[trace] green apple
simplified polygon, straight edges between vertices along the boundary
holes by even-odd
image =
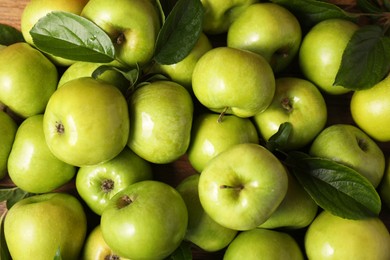
[[[24,118],[44,112],[45,108],[50,97],[56,89],[58,80],[58,72],[56,66],[39,51],[28,44],[24,42],[19,42],[8,46],[0,51],[0,101],[19,116]]]
[[[5,240],[13,260],[34,259],[52,259],[60,249],[62,260],[71,260],[78,259],[82,249],[86,235],[87,229],[87,218],[83,207],[79,200],[75,197],[66,193],[44,193],[46,194],[36,195],[20,200],[9,209],[4,221],[4,232]]]
[[[183,240],[187,229],[188,218],[188,214],[185,202],[177,190],[168,184],[159,181],[149,180],[145,180],[130,185],[126,188],[115,195],[101,215],[101,222],[100,222],[103,238],[110,247],[121,256],[132,259],[163,259],[175,251],[179,246]]]
[[[222,152],[211,160],[205,167],[200,176],[198,188],[200,201],[206,213],[215,221],[221,225],[234,230],[247,230],[255,228],[265,222],[277,208],[283,200],[287,192],[288,184],[288,179],[285,167],[282,164],[277,157],[264,147],[258,144],[245,143],[235,145]]]
[[[15,185],[25,191],[32,193],[43,193],[50,192],[70,181],[76,175],[76,167],[63,162],[53,155],[46,143],[43,128],[43,114],[28,117],[24,120],[17,130],[14,142],[8,160],[8,170],[9,176]]]
[[[302,38],[302,32],[300,24],[297,18],[287,9],[279,4],[262,2],[253,4],[244,10],[230,26],[227,33],[227,46],[235,48],[243,49],[255,52],[263,56],[268,61],[275,72],[281,72],[289,65],[298,53]]]
[[[200,58],[195,67],[193,72],[192,85],[193,91],[199,102],[212,111],[220,113],[233,114],[240,117],[250,117],[265,110],[271,102],[275,91],[275,78],[271,66],[262,56],[249,51],[241,50],[229,47],[216,47],[206,53]]]
[[[258,0],[200,0],[204,8],[203,31],[208,34],[221,34],[226,32],[233,21],[249,6],[254,3],[258,2]]]
[[[386,165],[385,172],[383,176],[382,180],[378,188],[379,193],[382,200],[383,204],[389,208],[390,208],[390,158],[388,157],[386,161]]]
[[[288,180],[288,189],[285,197],[282,202],[276,210],[264,223],[259,226],[260,228],[275,229],[293,230],[300,229],[307,227],[314,219],[317,215],[318,207],[316,203],[311,197],[304,189],[293,175],[287,170]]]
[[[325,126],[327,119],[327,108],[324,97],[315,85],[305,79],[293,77],[276,78],[276,91],[271,105],[264,111],[254,116],[254,122],[262,137],[267,140],[277,133],[281,124],[287,122],[292,123],[292,130],[284,149],[289,150],[302,148],[310,143]]]
[[[347,124],[336,124],[327,127],[316,137],[310,147],[309,153],[313,156],[331,159],[348,166],[352,168],[368,179],[374,187],[377,187],[383,178],[386,163],[384,153],[375,141],[370,138],[369,136],[356,126]]]
[[[389,232],[383,222],[378,218],[370,218],[358,220],[346,219],[333,215],[326,211],[322,211],[316,218],[309,227],[306,232],[304,241],[306,254],[309,259],[376,259],[380,260],[390,259],[390,237]]]
[[[0,132],[1,140],[2,140],[0,144],[0,179],[4,178],[7,173],[7,164],[10,152],[11,152],[12,147],[18,127],[16,123],[12,118],[12,117],[2,110],[0,110]]]
[[[222,121],[219,121],[219,115],[214,113],[206,112],[197,116],[194,120],[193,124],[190,144],[187,153],[189,162],[196,171],[200,173],[209,161],[221,152],[236,144],[243,143],[258,143],[259,139],[257,131],[252,121],[248,118],[241,118],[234,115],[225,115]]]
[[[142,66],[150,61],[154,54],[155,44],[161,25],[160,14],[154,1],[144,0],[119,0],[112,4],[112,2],[104,0],[89,0],[83,9],[81,15],[95,23],[105,31],[110,37],[114,43],[116,54],[116,58],[121,62],[130,66],[134,66],[138,64]]]
[[[155,81],[141,86],[134,91],[129,100],[130,119],[131,123],[128,145],[133,151],[141,157],[150,162],[160,164],[164,164],[172,162],[185,154],[190,142],[194,105],[191,96],[187,90],[179,84],[172,81]]]
[[[290,234],[279,231],[259,228],[241,232],[230,244],[224,254],[223,259],[227,260],[244,259],[249,260],[270,259],[268,260],[277,259],[304,260],[304,256],[302,251],[297,242]]]
[[[43,126],[46,141],[50,149],[55,156],[66,163],[80,167],[80,166],[93,165],[107,161],[118,155],[126,146],[129,134],[130,123],[127,102],[125,98],[118,88],[113,85],[88,77],[74,79],[66,83],[55,91],[48,102],[46,110],[44,114]]]
[[[111,198],[118,192],[133,183],[143,180],[152,179],[152,169],[150,163],[141,158],[127,147],[125,147],[121,153],[109,161],[95,165],[80,167],[77,173],[75,183],[77,191],[80,196],[86,203],[92,211],[100,216]]]
[[[328,19],[318,23],[309,30],[303,37],[299,53],[299,62],[302,73],[307,79],[311,81],[324,92],[333,95],[340,95],[352,91],[346,86],[334,85],[335,78],[339,69],[341,62],[343,53],[349,41],[354,33],[359,28],[358,25],[350,21],[339,19]]]
[[[386,142],[390,141],[390,133],[388,130],[390,126],[390,98],[387,93],[390,91],[390,73],[389,75],[370,89],[354,91],[350,103],[350,110],[353,121],[364,131],[374,139],[380,142]]]
[[[53,11],[63,11],[79,15],[84,7],[88,0],[55,0],[57,1],[49,0],[29,0],[23,10],[21,17],[21,31],[25,41],[33,46],[35,46],[34,42],[30,33],[30,31],[38,21],[41,18],[45,16],[49,13]],[[51,55],[47,55],[54,64],[61,66],[67,66],[71,65],[75,61],[55,56]]]
[[[203,250],[209,252],[215,252],[224,249],[234,238],[238,234],[237,230],[233,230],[220,225],[207,215],[203,209],[199,200],[198,187],[200,174],[193,174],[182,180],[176,188],[184,200],[186,204],[188,212],[188,225],[185,237],[186,240],[194,244]]]

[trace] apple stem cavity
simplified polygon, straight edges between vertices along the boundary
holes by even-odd
[[[235,190],[240,191],[244,189],[244,186],[242,185],[235,186],[225,185],[220,185],[220,188],[223,189],[231,189]]]
[[[104,260],[120,260],[120,257],[114,254],[115,255],[110,254],[108,256],[107,254],[104,258]]]
[[[116,39],[116,43],[119,45],[122,45],[125,41],[125,37],[124,33],[120,33]]]
[[[102,181],[101,188],[104,193],[107,193],[113,190],[114,188],[114,184],[115,184],[113,180],[109,179],[106,179]]]
[[[58,134],[63,134],[65,132],[65,128],[61,121],[56,121],[55,123],[55,127]]]
[[[118,209],[121,209],[133,203],[135,199],[135,197],[127,195],[125,195],[121,197],[117,200],[117,205]]]
[[[217,120],[218,123],[221,123],[223,119],[224,116],[229,108],[230,107],[225,107],[221,113],[220,114]]]
[[[289,98],[287,97],[286,97],[282,99],[281,102],[282,107],[288,112],[291,112],[293,109],[293,107]]]
[[[368,150],[368,146],[367,142],[363,139],[357,138],[357,141],[358,145],[362,151],[367,152]]]

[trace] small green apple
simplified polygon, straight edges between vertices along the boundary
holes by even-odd
[[[7,173],[7,163],[12,147],[18,127],[18,126],[15,121],[11,118],[12,117],[2,110],[0,110],[0,132],[1,140],[2,140],[0,144],[0,179],[4,178]]]
[[[390,158],[388,157],[386,161],[386,167],[384,175],[380,184],[378,188],[379,193],[384,205],[390,208]]]
[[[306,232],[304,241],[306,254],[309,259],[376,259],[381,260],[390,259],[390,234],[383,222],[378,218],[370,218],[359,220],[346,219],[333,215],[326,211],[322,211],[315,219],[308,228]]]
[[[44,193],[46,194],[36,195],[20,200],[9,209],[4,221],[4,232],[5,240],[13,260],[32,259],[54,259],[57,251],[60,250],[62,260],[73,260],[79,257],[85,240],[87,229],[87,218],[83,206],[77,198],[67,193]]]
[[[163,259],[175,251],[179,246],[183,240],[187,229],[188,218],[188,214],[185,202],[177,190],[168,184],[159,181],[149,180],[145,180],[130,185],[126,188],[115,195],[101,215],[101,228],[104,239],[109,246],[111,248],[121,256],[132,259]]]
[[[304,256],[302,251],[297,242],[290,234],[280,231],[257,228],[250,230],[241,232],[230,244],[224,254],[223,259],[226,260],[244,259],[249,260],[270,259],[268,260],[277,259],[304,260]]]
[[[353,120],[359,127],[374,139],[380,142],[386,142],[390,141],[390,131],[388,131],[390,124],[390,98],[387,93],[390,91],[390,74],[371,88],[364,90],[354,91],[350,103],[350,109]]]
[[[240,117],[250,117],[265,110],[271,102],[275,92],[275,78],[271,66],[262,56],[249,51],[241,50],[229,47],[216,47],[206,53],[200,58],[195,67],[193,73],[192,84],[193,92],[200,103],[212,111],[220,113],[233,114]]]
[[[375,141],[370,138],[369,136],[356,126],[347,124],[336,124],[327,127],[316,137],[310,147],[309,152],[311,156],[321,157],[331,159],[346,165],[354,169],[369,180],[375,188],[378,186],[384,174],[386,163],[384,153]]]
[[[129,117],[129,113],[126,99],[117,87],[99,80],[88,77],[74,79],[66,83],[61,87],[57,89],[50,99],[45,110],[43,123],[45,138],[49,148],[57,158],[69,164],[77,166],[93,165],[107,161],[118,155],[126,145],[128,140],[130,124]]]
[[[327,108],[324,97],[315,85],[304,79],[293,77],[276,78],[276,91],[272,102],[266,110],[254,116],[254,122],[262,137],[267,140],[277,133],[281,124],[287,122],[292,123],[292,130],[284,149],[289,150],[302,148],[310,143],[325,126],[327,119]]]
[[[16,114],[23,118],[38,114],[43,113],[50,97],[56,89],[58,80],[58,71],[54,64],[44,56],[41,52],[24,42],[19,42],[8,46],[0,51],[0,102],[3,103]]]
[[[77,173],[75,183],[77,191],[80,196],[90,208],[94,212],[100,216],[111,198],[118,192],[133,183],[143,180],[152,179],[152,169],[150,163],[141,158],[132,151],[126,146],[121,153],[109,161],[95,165],[80,167]]]
[[[46,143],[43,128],[43,115],[39,114],[25,119],[18,128],[8,161],[8,168],[9,176],[15,185],[25,191],[33,193],[43,193],[50,192],[70,181],[76,175],[76,167],[63,162],[53,155]]]
[[[283,200],[287,192],[288,184],[288,179],[285,167],[282,164],[269,150],[258,144],[245,143],[243,144],[237,144],[225,150],[211,160],[206,166],[200,175],[199,184],[199,196],[202,206],[207,214],[215,221],[221,225],[234,230],[247,230],[255,228],[265,222],[277,208]]]
[[[323,91],[332,95],[340,95],[352,91],[345,86],[334,85],[335,78],[339,69],[341,62],[343,53],[349,41],[354,33],[359,28],[358,25],[350,21],[341,19],[328,19],[318,23],[309,30],[305,35],[302,41],[299,53],[299,62],[301,70],[304,76]]]
[[[262,2],[250,5],[240,14],[230,26],[227,33],[227,46],[235,48],[243,49],[255,52],[263,56],[268,61],[275,72],[281,72],[289,65],[297,54],[301,43],[302,36],[302,32],[300,24],[297,18],[287,9],[279,4]]]
[[[136,89],[131,96],[129,102],[130,118],[131,124],[128,145],[139,156],[152,163],[163,164],[172,162],[186,153],[190,140],[194,106],[191,96],[187,90],[179,84],[172,81],[154,81]]]
[[[220,225],[207,215],[203,209],[199,199],[198,190],[199,174],[195,174],[189,176],[182,180],[176,188],[183,198],[186,204],[188,212],[188,225],[185,239],[196,245],[203,250],[209,252],[215,252],[224,249],[234,238],[238,232]]]
[[[190,145],[187,151],[188,159],[193,168],[200,173],[208,162],[218,154],[234,144],[243,143],[258,143],[259,139],[257,131],[252,121],[248,118],[241,118],[234,115],[224,115],[222,121],[219,121],[220,118],[218,114],[206,112],[196,117],[193,123]]]

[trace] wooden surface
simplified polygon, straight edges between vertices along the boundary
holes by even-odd
[[[156,172],[158,172],[157,180],[159,179],[175,186],[184,178],[189,175],[195,173],[195,171],[190,165],[186,157],[185,156],[178,161],[168,165],[160,166],[156,167]],[[325,96],[327,102],[329,118],[328,119],[328,125],[339,123],[348,123],[353,124],[349,110],[349,104],[350,94],[340,96]],[[7,24],[19,29],[20,29],[20,18],[24,7],[29,0],[0,0],[0,23]],[[194,259],[214,259],[221,258],[223,252],[218,252],[211,254],[207,254],[198,249],[194,249]],[[384,207],[381,217],[384,221],[390,231],[390,213],[389,209]],[[390,142],[388,143],[379,143],[379,144],[388,158],[390,154]],[[71,183],[58,190],[60,191],[75,192],[74,185],[75,184]],[[7,178],[0,182],[3,185],[13,185],[11,181]],[[345,0],[341,3],[347,5],[355,2],[350,0]],[[4,209],[4,203],[0,207],[0,214]],[[97,223],[98,219],[94,219],[92,225]]]

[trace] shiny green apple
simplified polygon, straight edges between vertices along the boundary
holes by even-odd
[[[0,110],[0,132],[1,140],[2,140],[0,144],[0,179],[4,178],[7,173],[7,164],[10,152],[11,152],[12,147],[18,127],[16,123],[12,118],[12,117],[2,110]]]

